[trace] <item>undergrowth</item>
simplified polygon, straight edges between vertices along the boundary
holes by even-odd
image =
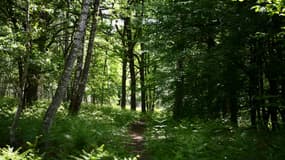
[[[212,120],[205,121],[198,119],[191,121],[187,120],[179,122],[176,122],[165,113],[159,113],[161,114],[156,114],[149,119],[148,124],[148,129],[146,135],[146,147],[153,160],[165,160],[163,159],[172,160],[172,159],[179,160],[220,160],[224,159],[233,160],[282,160],[285,156],[285,146],[284,131],[281,130],[277,132],[259,131],[247,128],[234,128],[225,120]]]
[[[80,159],[85,160],[81,157],[89,157],[91,160],[100,155],[104,155],[108,159],[132,159],[124,157],[131,157],[126,150],[126,145],[130,139],[128,136],[127,131],[128,125],[139,118],[139,114],[133,112],[120,110],[113,107],[97,107],[94,105],[83,104],[79,116],[69,116],[64,104],[60,106],[48,137],[43,137],[39,134],[44,113],[46,110],[49,102],[45,101],[40,101],[25,109],[20,119],[18,128],[17,129],[17,140],[21,148],[15,149],[12,147],[6,145],[9,144],[9,129],[16,106],[15,100],[9,99],[0,99],[0,121],[0,133],[1,139],[0,143],[3,154],[0,155],[0,159],[7,160],[5,158],[8,154],[28,159],[27,155],[34,154],[38,154],[41,158],[49,160]],[[31,147],[33,143],[33,147],[40,151],[40,153],[32,152]],[[49,144],[48,148],[44,149],[45,141]],[[9,106],[9,101],[13,102]],[[39,143],[37,140],[40,138]]]
[[[130,155],[126,146],[131,140],[128,134],[128,128],[130,124],[142,118],[140,114],[126,110],[112,107],[99,107],[89,104],[84,104],[79,115],[71,117],[67,113],[67,109],[62,105],[59,109],[48,137],[43,137],[39,134],[43,115],[49,103],[46,101],[39,101],[32,106],[25,109],[20,119],[19,126],[17,130],[17,139],[21,148],[8,146],[9,142],[9,129],[16,106],[15,100],[10,98],[4,98],[0,100],[0,160],[23,160],[60,160],[99,160],[103,159],[112,160],[136,160],[135,155]],[[207,120],[196,119],[191,121],[187,120],[179,122],[175,122],[168,113],[161,111],[144,115],[143,119],[146,123],[147,128],[145,134],[145,148],[150,160],[241,160],[282,160],[285,156],[285,145],[284,130],[272,132],[262,130],[258,131],[247,128],[234,128],[225,120]],[[48,144],[48,148],[43,147],[46,141]]]

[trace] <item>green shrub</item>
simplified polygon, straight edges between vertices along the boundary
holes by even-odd
[[[6,118],[10,117],[12,117],[10,116],[14,114],[18,101],[17,103],[17,99],[8,97],[1,97],[0,100],[0,117],[2,117],[2,116]]]

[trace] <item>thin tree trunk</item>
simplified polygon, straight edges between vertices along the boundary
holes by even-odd
[[[150,107],[151,105],[150,100],[151,102],[151,87],[152,83],[151,85],[150,81],[148,81],[145,90],[146,88],[146,105],[147,111],[151,111]],[[150,66],[146,65],[148,66],[145,66],[145,77],[150,74]],[[146,64],[150,64],[150,56],[148,52],[145,56],[145,58]]]
[[[145,45],[141,44],[142,52],[140,60],[140,77],[141,93],[141,109],[144,114],[146,111],[146,96],[145,81],[145,56],[144,49],[143,51],[144,46]]]
[[[272,126],[272,130],[274,131],[278,129],[279,127],[277,114],[278,108],[278,103],[277,105],[279,91],[278,90],[278,75],[279,73],[274,69],[273,68],[274,65],[276,65],[276,55],[278,55],[274,49],[275,48],[275,37],[273,36],[269,36],[266,38],[268,38],[266,42],[268,51],[270,54],[269,61],[267,65],[267,68],[268,66],[269,70],[267,70],[267,75],[269,83],[269,94],[270,92],[269,103],[268,112],[269,114]]]
[[[281,83],[281,103],[284,107],[285,105],[285,79],[283,79]],[[285,109],[283,108],[281,110],[280,108],[281,119],[282,117],[283,126],[285,126]]]
[[[94,5],[94,7],[92,19],[92,24],[91,29],[88,46],[86,58],[85,56],[85,63],[83,69],[83,70],[80,75],[80,79],[78,85],[78,89],[76,93],[73,93],[73,97],[72,97],[70,105],[70,109],[72,112],[72,114],[78,114],[84,93],[88,78],[89,70],[92,59],[92,56],[94,48],[94,43],[97,27],[97,21],[96,19],[99,6],[100,0],[95,0]]]
[[[129,64],[131,83],[130,87],[131,89],[131,110],[135,111],[136,109],[136,75],[135,71],[134,56],[133,49],[134,51],[134,45],[132,33],[131,28],[131,21],[130,17],[126,17],[124,23],[126,31],[127,41],[127,53]]]
[[[122,73],[121,88],[121,100],[120,105],[122,109],[125,109],[126,107],[126,87],[127,71],[127,60],[126,53],[123,54],[122,63]]]
[[[146,97],[145,80],[145,65],[146,67],[145,58],[145,47],[144,43],[141,43],[141,53],[142,51],[140,58],[140,77],[141,93],[141,109],[144,114],[146,111]],[[141,16],[139,32],[138,32],[142,38],[143,35],[143,26],[144,10],[144,0],[141,0]]]
[[[30,14],[29,10],[30,6],[30,1],[28,0],[26,2],[26,20],[25,24],[26,26],[24,27],[27,35],[26,48],[26,52],[24,56],[19,58],[18,66],[19,72],[19,90],[18,97],[19,101],[18,103],[18,107],[14,116],[10,129],[10,142],[12,145],[16,145],[17,142],[16,137],[16,131],[18,124],[19,119],[23,110],[25,106],[25,91],[27,78],[29,65],[28,60],[29,62],[29,56],[32,51],[32,47],[30,31],[30,22],[29,24],[30,18]]]
[[[136,109],[136,75],[135,70],[134,59],[133,52],[130,51],[129,54],[129,63],[130,71],[131,83],[130,88],[131,86],[131,110],[135,111]]]
[[[28,75],[27,74],[26,86],[24,94],[24,104],[27,106],[31,106],[37,99],[38,101],[38,97],[39,81],[40,77],[39,72],[37,69],[33,68],[32,69],[33,65],[29,64]]]
[[[67,9],[65,15],[65,19],[62,21],[64,21],[63,26],[65,28],[64,30],[63,49],[63,56],[64,60],[66,60],[69,52],[70,52],[70,48],[72,43],[72,35],[70,31],[69,30],[70,24],[69,26],[70,20],[70,0],[66,0],[67,6],[66,4]],[[65,94],[63,100],[65,102],[66,102],[71,99],[72,85],[70,82],[67,86],[67,88],[64,94]]]
[[[66,59],[67,56],[69,51],[70,39],[68,28],[69,26],[69,18],[70,14],[69,16],[70,8],[70,0],[66,0],[67,5],[67,9],[65,17],[66,18],[65,20],[66,22],[64,24],[65,29],[64,34],[64,50],[63,54]]]
[[[237,127],[238,125],[238,119],[237,121],[238,115],[238,102],[237,95],[239,87],[238,74],[238,72],[235,65],[233,65],[229,60],[226,65],[226,69],[224,73],[225,84],[224,85],[225,97],[229,102],[230,116],[230,120],[232,124],[232,126]],[[226,56],[228,56],[227,54]],[[228,58],[230,58],[229,56]]]
[[[252,128],[257,128],[256,120],[257,104],[256,95],[257,97],[257,85],[258,81],[256,72],[257,72],[255,68],[253,66],[257,65],[256,64],[256,59],[257,61],[256,55],[257,53],[256,49],[256,45],[253,45],[251,49],[251,54],[250,61],[252,68],[249,72],[250,76],[249,74],[249,100],[250,110],[251,124]]]
[[[103,81],[101,88],[101,97],[100,95],[101,101],[100,102],[102,107],[104,103],[105,93],[105,83],[107,82]],[[106,75],[107,66],[108,68],[107,63],[108,62],[107,55],[107,51],[105,51],[106,53],[104,63],[103,69],[103,73],[104,77],[108,77],[108,74],[107,76],[108,73]]]
[[[183,110],[184,106],[183,102],[184,96],[184,85],[183,68],[183,61],[181,58],[177,60],[176,68],[177,72],[177,75],[175,85],[175,90],[174,97],[175,95],[173,110],[173,118],[176,120],[180,120],[178,119],[183,118],[184,114],[183,115],[184,111]]]
[[[58,83],[58,86],[55,94],[50,105],[45,114],[43,121],[42,127],[42,131],[44,135],[48,134],[48,133],[50,129],[57,110],[62,100],[66,90],[67,84],[69,83],[73,67],[73,65],[82,45],[82,40],[85,34],[86,27],[87,25],[87,21],[89,9],[89,5],[91,0],[83,0],[81,13],[77,31],[76,32],[74,39],[74,43],[72,47],[71,51],[66,60],[65,63],[64,69],[60,79]]]
[[[262,128],[267,129],[268,118],[268,114],[265,109],[264,89],[264,77],[263,79],[264,69],[263,67],[264,63],[263,61],[264,57],[264,52],[263,47],[262,49],[263,43],[259,41],[258,42],[256,48],[258,49],[256,53],[257,54],[256,61],[257,70],[255,74],[257,74],[257,84],[256,89],[257,91],[255,100],[257,104],[257,114],[259,123]],[[259,97],[259,99],[256,98]]]
[[[71,85],[70,96],[68,97],[70,101],[69,110],[69,114],[74,115],[78,114],[77,113],[77,109],[79,112],[79,108],[76,108],[76,103],[78,102],[75,102],[77,98],[76,98],[78,93],[78,89],[81,76],[81,73],[83,69],[84,49],[85,39],[85,35],[82,40],[82,45],[80,49],[79,49],[80,51],[77,56],[76,65],[76,69],[74,73],[73,81]]]
[[[70,85],[72,86],[71,88],[69,100],[70,100],[69,110],[69,114],[74,115],[78,114],[79,108],[77,108],[77,102],[75,102],[77,98],[75,97],[77,97],[81,75],[81,73],[83,69],[83,63],[84,49],[83,45],[84,46],[85,37],[83,37],[82,44],[82,48],[79,50],[82,52],[78,53],[77,58],[76,71],[75,69],[73,83]]]
[[[278,92],[277,85],[277,81],[272,79],[269,79],[270,93],[272,97],[270,99],[270,105],[268,109],[269,115],[270,113],[270,118],[272,125],[272,129],[273,131],[278,129],[279,127],[277,115],[277,108],[276,104]]]
[[[0,97],[4,97],[6,95],[7,87],[8,89],[8,84],[5,82],[6,78],[7,77],[2,77],[0,81],[1,85],[0,92]]]

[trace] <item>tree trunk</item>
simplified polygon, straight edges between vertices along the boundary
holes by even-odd
[[[64,34],[64,46],[63,51],[64,49],[63,54],[64,58],[66,58],[69,52],[70,41],[70,37],[69,34],[70,34],[68,29],[69,27],[69,22],[70,14],[69,16],[70,10],[70,0],[66,0],[67,5],[67,9],[65,17],[66,18],[65,20],[66,22],[64,24],[65,29]]]
[[[122,82],[121,87],[121,100],[120,105],[122,109],[125,109],[126,107],[126,87],[127,71],[127,60],[126,53],[125,53],[121,56],[123,56],[122,61],[122,77],[121,84]]]
[[[249,93],[248,91],[249,97],[249,104],[250,110],[251,124],[252,128],[257,128],[257,108],[257,100],[256,98],[258,94],[257,93],[258,78],[256,72],[257,74],[257,67],[255,67],[257,62],[257,54],[256,45],[255,42],[251,48],[250,66],[251,68],[249,71]]]
[[[278,129],[279,127],[277,113],[277,106],[276,102],[277,102],[278,91],[277,86],[278,88],[277,83],[278,82],[274,79],[269,79],[270,92],[271,96],[269,100],[270,104],[269,108],[268,109],[268,113],[269,111],[270,118],[272,125],[272,129],[273,131]]]
[[[278,55],[278,54],[274,48],[276,48],[275,45],[276,37],[272,36],[268,36],[266,42],[263,44],[267,44],[267,49],[270,54],[269,55],[268,60],[266,65],[267,70],[266,74],[268,79],[269,85],[269,91],[270,95],[269,99],[268,114],[269,114],[272,126],[272,130],[274,131],[278,129],[279,127],[277,113],[278,109],[278,105],[277,103],[279,98],[278,87],[279,87],[278,80],[279,74],[275,67],[278,63],[277,59],[281,58],[276,56]]]
[[[26,53],[22,56],[24,57],[20,57],[18,61],[19,79],[19,88],[18,97],[19,101],[18,103],[18,107],[14,116],[10,129],[10,142],[12,145],[16,145],[17,142],[16,137],[16,131],[18,124],[19,119],[23,110],[25,106],[25,91],[27,79],[28,72],[29,66],[29,57],[32,51],[32,46],[30,30],[30,9],[29,11],[30,5],[30,1],[28,0],[26,2],[26,15],[25,28],[24,26],[27,36],[26,45]]]
[[[136,75],[135,71],[134,58],[132,54],[134,53],[129,53],[130,57],[129,55],[129,66],[130,70],[131,86],[130,84],[131,90],[131,100],[130,104],[131,102],[130,106],[131,104],[131,110],[135,111],[136,109]]]
[[[69,114],[72,115],[76,115],[79,111],[79,106],[77,106],[78,102],[76,102],[77,98],[75,97],[77,97],[81,75],[81,73],[83,69],[83,57],[84,51],[83,47],[84,45],[85,37],[83,37],[82,48],[79,50],[82,52],[78,53],[77,60],[76,69],[74,75],[73,83],[71,85],[70,97],[68,97],[70,101],[69,110]]]
[[[184,60],[181,59],[177,60],[177,64],[176,67],[177,73],[175,85],[175,92],[174,94],[175,98],[173,110],[173,118],[177,120],[180,120],[178,119],[183,118],[184,114],[183,108],[184,108],[183,100],[184,98],[184,86],[183,67],[183,61]]]
[[[77,106],[78,102],[76,102],[78,92],[79,82],[80,84],[81,73],[83,69],[83,62],[84,50],[85,36],[84,36],[82,41],[82,45],[80,51],[77,56],[77,60],[76,69],[74,73],[74,76],[73,81],[71,85],[71,90],[69,94],[71,95],[68,97],[70,101],[69,110],[69,114],[72,115],[76,115],[79,111],[79,106]],[[68,93],[67,94],[68,96]]]
[[[236,67],[229,59],[226,63],[226,69],[224,73],[224,79],[225,99],[229,100],[230,118],[230,120],[233,126],[236,127],[238,126],[237,113],[238,115],[238,102],[237,95],[239,87],[239,80],[238,71]],[[229,55],[225,55],[230,57],[227,58],[231,58]]]
[[[141,93],[141,109],[144,114],[146,111],[146,96],[145,81],[145,56],[144,49],[143,51],[144,46],[145,45],[141,44],[142,52],[140,60],[140,77]]]
[[[24,93],[24,103],[25,107],[26,105],[31,106],[37,99],[38,101],[38,97],[39,81],[40,79],[39,66],[33,65],[34,64],[29,64],[29,66],[27,76],[26,85]]]
[[[92,19],[92,23],[89,40],[88,45],[87,54],[85,58],[85,63],[83,69],[80,73],[79,81],[78,85],[77,90],[76,92],[73,92],[73,96],[70,103],[70,108],[71,114],[78,114],[84,93],[88,78],[89,70],[92,58],[92,56],[94,48],[94,43],[97,27],[97,22],[96,18],[99,6],[99,1],[101,0],[95,0],[94,5],[94,7]]]
[[[146,92],[146,107],[147,111],[151,111],[151,91],[152,93],[151,89],[152,91],[151,87],[152,89],[152,84],[150,82],[152,81],[148,81],[146,87],[145,86]],[[150,68],[150,66],[145,66],[145,77],[151,73]],[[145,60],[146,62],[144,63],[149,64],[150,64],[150,56],[148,52],[146,55],[145,53]]]
[[[144,114],[146,111],[146,96],[145,79],[145,65],[146,67],[145,58],[145,47],[144,43],[141,43],[141,52],[142,52],[140,56],[140,77],[141,93],[141,110]],[[140,36],[143,36],[143,27],[144,11],[144,0],[142,0],[141,3],[141,8],[142,6],[141,12],[141,16],[140,25],[139,29],[138,34],[140,34]]]
[[[134,45],[133,38],[131,28],[131,21],[130,17],[126,17],[124,23],[126,31],[127,41],[127,55],[129,63],[130,75],[131,80],[130,84],[131,92],[131,110],[136,110],[136,75],[135,71],[134,56],[133,49],[134,51]]]
[[[230,112],[231,110],[231,115],[230,120],[231,118],[231,124],[232,122],[233,126],[238,126],[238,122],[237,118],[238,119],[237,115],[238,111],[237,99],[237,95],[233,94],[234,95],[231,95],[230,101],[231,105]]]
[[[3,77],[1,78],[0,79],[1,86],[0,91],[0,97],[4,97],[6,94],[6,90],[7,92],[8,84],[4,81],[6,81],[6,77]]]
[[[104,80],[101,84],[102,86],[101,85],[101,90],[100,103],[102,107],[104,103],[105,93],[105,87],[106,83]],[[109,73],[105,70],[109,70],[107,68],[108,66],[107,65],[108,61],[107,56],[107,51],[105,51],[106,55],[105,56],[103,68],[103,73],[104,77],[108,77],[107,73],[108,74]]]
[[[43,121],[42,127],[42,131],[44,135],[48,134],[48,133],[50,129],[57,110],[62,100],[66,90],[67,84],[69,83],[74,63],[78,53],[79,52],[82,45],[82,40],[85,34],[86,27],[87,25],[87,21],[89,9],[89,5],[91,0],[83,0],[81,13],[79,21],[78,28],[75,34],[74,41],[71,51],[66,60],[65,63],[64,69],[60,79],[58,83],[58,86],[55,95],[54,95],[51,103],[45,114]]]
[[[257,116],[258,106],[259,108],[257,101],[258,91],[257,93],[258,87],[258,74],[257,61],[258,52],[256,48],[258,48],[257,43],[253,43],[251,49],[250,65],[249,74],[249,91],[248,89],[249,100],[250,114],[251,124],[252,128],[257,128]]]
[[[282,106],[285,106],[285,79],[283,79],[281,83],[281,102]],[[283,124],[285,127],[285,109],[283,108],[279,110],[281,111],[280,112]]]

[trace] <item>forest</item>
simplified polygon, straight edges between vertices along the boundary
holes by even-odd
[[[285,154],[285,0],[279,0],[1,0],[0,7],[0,160],[223,160],[284,160]]]

